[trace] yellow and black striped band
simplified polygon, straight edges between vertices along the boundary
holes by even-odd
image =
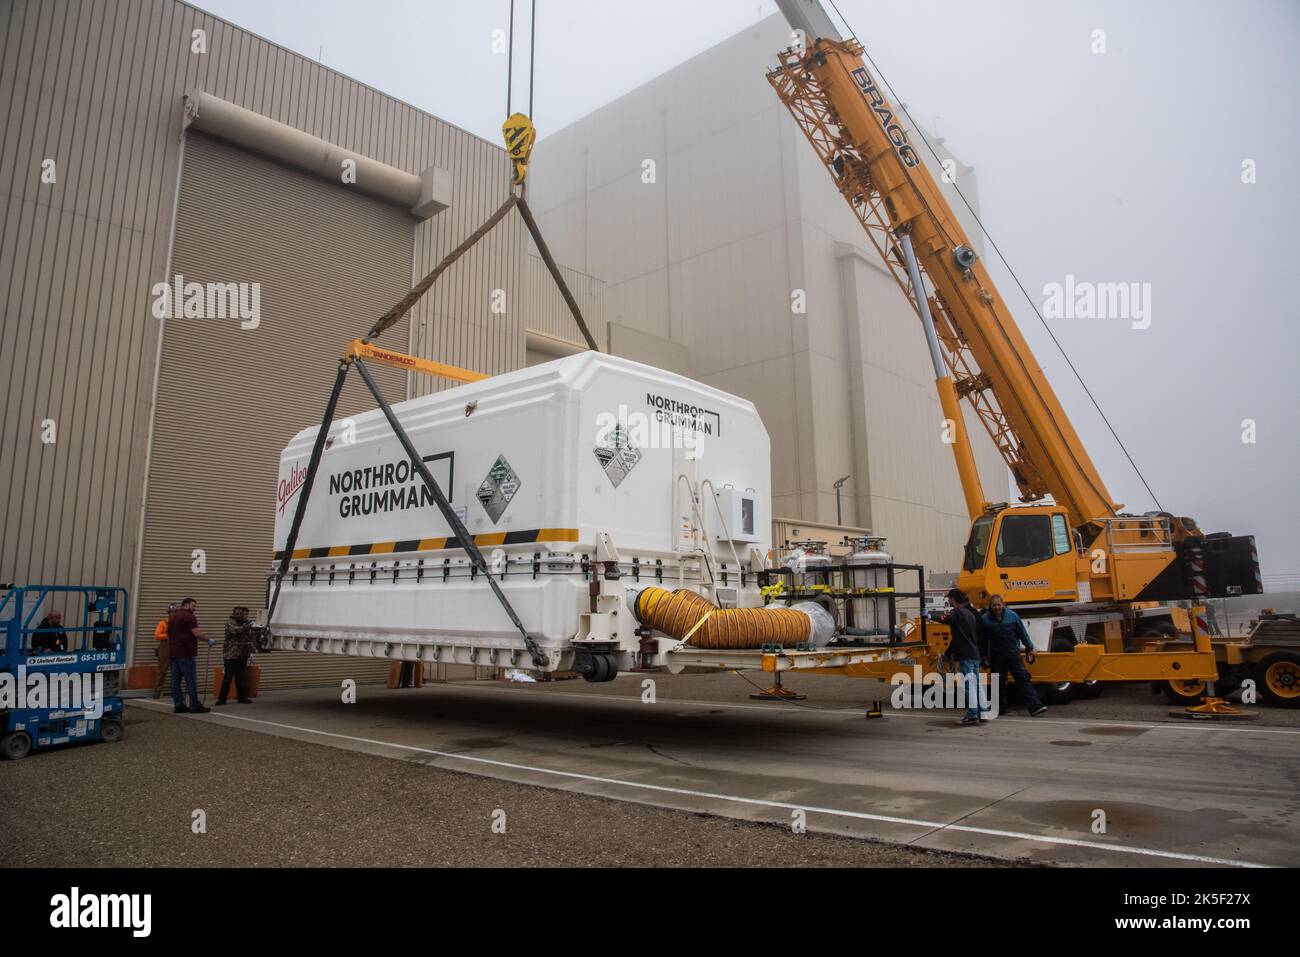
[[[455,535],[448,537],[417,539],[376,543],[330,546],[294,549],[292,560],[331,558],[392,554],[462,548],[460,541]],[[545,528],[484,533],[473,536],[474,543],[480,547],[525,544],[540,542],[577,542],[579,537],[578,529]],[[276,561],[283,560],[284,552],[279,550],[273,555]]]

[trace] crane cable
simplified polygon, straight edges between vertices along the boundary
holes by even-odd
[[[534,93],[536,20],[536,0],[531,0],[529,36],[528,115],[531,119],[533,113]],[[515,16],[515,0],[510,0],[509,28],[507,32],[508,42],[506,115],[510,115],[512,110],[513,49],[513,31]]]
[[[1054,332],[1048,324],[1017,274],[996,242],[957,184],[955,178],[951,185],[984,235],[1065,361],[1135,472],[1158,509],[1164,511],[1163,507],[1142,472]],[[937,162],[942,166],[942,160],[922,129],[915,121],[859,38],[858,42],[862,46],[864,55],[896,104],[907,117],[914,130]],[[844,24],[850,36],[858,36],[833,0],[827,0]]]
[[[533,104],[535,51],[536,28],[536,0],[531,0],[530,28],[529,73],[529,83],[528,116],[532,119],[534,115]]]

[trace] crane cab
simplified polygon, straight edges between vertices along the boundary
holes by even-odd
[[[977,604],[984,604],[992,594],[1001,594],[1009,604],[1079,602],[1079,557],[1074,535],[1063,508],[1052,505],[1033,505],[985,512],[974,520],[965,549],[958,584]]]

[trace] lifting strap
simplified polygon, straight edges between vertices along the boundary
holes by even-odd
[[[526,201],[521,196],[517,201],[519,211],[535,243],[548,270],[553,278],[572,314],[590,350],[599,352],[600,350],[586,324],[576,301],[564,280],[554,260]]]
[[[266,627],[269,632],[280,593],[283,577],[287,572],[297,540],[301,524],[305,515],[308,497],[312,489],[342,389],[345,383],[350,363],[346,360],[340,362],[334,385],[327,402],[322,421],[315,438],[307,470],[276,576],[273,590],[269,604]]]
[[[444,257],[442,261],[400,300],[375,322],[363,340],[367,343],[375,339],[405,315],[447,269],[497,225],[510,209],[521,201],[514,193],[470,236]]]

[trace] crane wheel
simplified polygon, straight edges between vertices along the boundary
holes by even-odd
[[[32,739],[24,730],[4,734],[0,739],[0,756],[5,760],[17,761],[23,758],[31,751]]]
[[[124,726],[121,720],[114,718],[107,718],[103,720],[101,727],[101,738],[104,742],[113,743],[121,741],[124,736]]]
[[[1078,694],[1079,684],[1071,682],[1060,682],[1058,683],[1036,683],[1034,687],[1040,700],[1049,705],[1062,705],[1070,703],[1076,696],[1085,697]],[[1072,630],[1057,630],[1050,639],[1049,652],[1072,652],[1076,643]]]
[[[1265,703],[1282,708],[1300,708],[1300,654],[1288,651],[1281,651],[1267,656],[1254,666],[1254,676],[1262,697]]]
[[[1198,679],[1180,680],[1176,679],[1159,682],[1158,685],[1170,702],[1181,705],[1199,705],[1207,692],[1207,683],[1203,680]]]
[[[1102,682],[1094,680],[1076,683],[1074,687],[1074,698],[1077,700],[1092,700],[1101,696],[1104,686]]]

